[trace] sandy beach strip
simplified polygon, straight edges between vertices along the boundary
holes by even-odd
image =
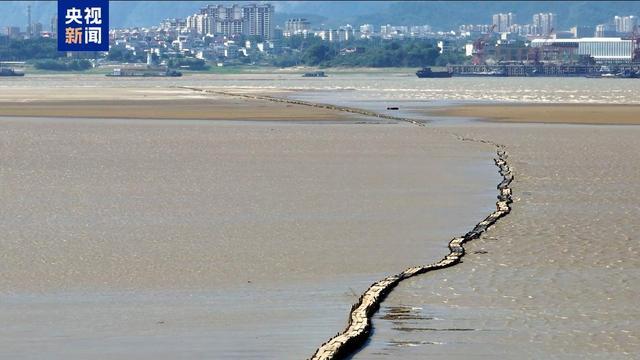
[[[264,101],[251,101],[240,99],[226,98],[228,99],[184,99],[162,100],[90,100],[72,101],[43,101],[0,103],[0,116],[29,117],[89,118],[139,119],[214,120],[260,120],[331,121],[346,120],[355,118],[339,112],[326,109],[319,109],[287,104],[280,104]]]
[[[640,124],[640,105],[575,104],[494,104],[481,104],[465,105],[431,109],[421,111],[431,115],[442,116],[467,117],[500,122],[527,123],[554,123],[577,124],[616,124],[635,125]]]
[[[252,99],[253,100],[210,94],[198,94],[190,90],[168,87],[164,88],[140,87],[121,88],[117,87],[89,88],[73,86],[58,89],[34,87],[20,88],[0,88],[0,116],[29,117],[95,118],[138,119],[247,120],[263,120],[328,121],[355,120],[354,116],[329,109],[313,108],[292,104],[284,104]]]

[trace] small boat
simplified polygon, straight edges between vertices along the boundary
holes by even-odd
[[[418,78],[448,78],[452,77],[452,73],[448,71],[432,71],[430,67],[426,67],[417,71],[416,74]]]
[[[24,72],[20,71],[10,68],[0,68],[0,76],[6,77],[13,76],[23,76],[25,75]]]
[[[615,75],[618,78],[640,78],[640,72],[634,72],[630,70],[625,70]]]
[[[308,72],[303,74],[302,76],[305,77],[327,77],[327,76],[324,71],[316,71],[312,72]]]
[[[640,78],[640,73],[631,71],[632,70],[625,70],[617,73],[611,72],[604,72],[593,74],[586,75],[585,77],[590,78],[606,78],[627,79],[631,79]]]
[[[584,77],[588,78],[616,78],[616,75],[613,73],[597,73],[595,74],[589,74]]]

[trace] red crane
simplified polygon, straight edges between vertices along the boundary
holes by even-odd
[[[495,29],[497,25],[493,24],[489,31],[478,39],[474,41],[473,48],[473,55],[472,64],[477,65],[484,64],[484,51],[488,41],[491,35]]]

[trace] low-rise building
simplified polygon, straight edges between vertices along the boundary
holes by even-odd
[[[612,37],[604,38],[597,37],[593,38],[569,39],[534,39],[531,43],[531,47],[540,47],[544,46],[549,47],[576,47],[575,55],[587,55],[593,57],[596,61],[601,63],[605,62],[630,62],[632,59],[634,48],[633,40],[628,40],[617,37]]]

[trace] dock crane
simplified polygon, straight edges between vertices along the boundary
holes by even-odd
[[[531,52],[529,57],[533,59],[533,64],[536,65],[540,65],[541,55],[541,53],[544,54],[544,50],[547,45],[548,45],[548,41],[550,40],[555,29],[551,28],[548,33],[544,36],[544,40],[540,47],[531,48],[530,51]]]
[[[489,31],[485,34],[474,41],[473,46],[473,57],[472,61],[473,65],[480,65],[484,64],[484,51],[488,41],[490,37],[495,29],[497,25],[493,24]]]
[[[551,43],[551,39],[554,33],[555,29],[551,28],[547,34],[545,35],[543,44],[542,45],[541,49],[543,57],[543,60],[549,60],[549,56],[550,50],[549,50]],[[558,58],[556,53],[556,56],[552,56],[551,59]],[[556,52],[557,52],[557,49],[552,49]],[[547,56],[544,56],[546,52]]]

